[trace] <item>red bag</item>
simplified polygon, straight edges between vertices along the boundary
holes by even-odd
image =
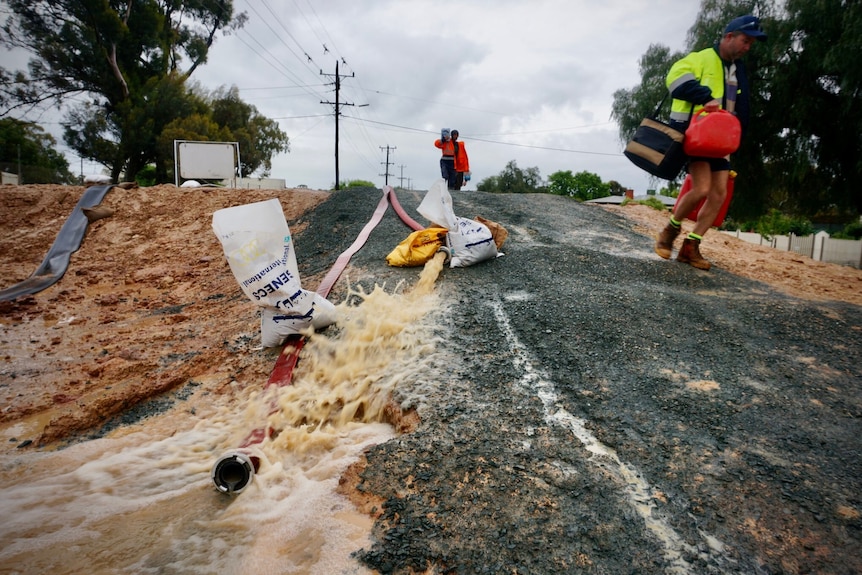
[[[693,117],[685,133],[684,150],[688,156],[715,158],[721,158],[736,151],[740,145],[741,135],[741,125],[736,116],[724,110],[709,112],[702,110]]]

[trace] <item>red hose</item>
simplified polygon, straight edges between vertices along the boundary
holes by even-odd
[[[323,297],[327,297],[334,284],[343,272],[353,255],[364,246],[374,228],[378,225],[386,211],[387,207],[391,203],[395,212],[404,223],[416,231],[425,228],[409,216],[400,205],[391,187],[384,186],[383,194],[371,218],[354,241],[352,245],[339,256],[333,266],[321,282],[316,292]],[[264,389],[274,386],[285,386],[290,384],[293,371],[298,361],[300,352],[306,340],[300,335],[296,334],[288,337],[276,362]],[[240,450],[260,443],[274,434],[274,429],[268,426],[252,430],[239,445]],[[251,459],[256,471],[259,465],[259,460],[253,456]],[[272,413],[278,408],[274,405]]]

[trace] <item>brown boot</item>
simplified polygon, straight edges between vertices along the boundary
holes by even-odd
[[[670,259],[674,241],[681,231],[681,227],[676,227],[669,223],[668,223],[656,238],[656,242],[654,248],[656,254],[665,259]]]
[[[689,238],[685,238],[682,247],[679,252],[677,257],[677,261],[687,263],[696,268],[704,270],[709,270],[711,266],[710,262],[703,258],[699,251],[700,240]]]

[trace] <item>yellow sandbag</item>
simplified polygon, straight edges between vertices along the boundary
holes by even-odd
[[[430,227],[426,229],[413,232],[404,240],[386,257],[387,263],[391,266],[403,267],[422,266],[433,257],[440,247],[444,245],[447,228]]]

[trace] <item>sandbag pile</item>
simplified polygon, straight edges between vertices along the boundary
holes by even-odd
[[[504,255],[499,251],[509,233],[500,224],[478,216],[474,219],[455,216],[451,195],[448,190],[446,180],[438,179],[431,187],[416,210],[431,222],[431,226],[427,229],[414,232],[398,245],[386,258],[390,266],[415,266],[424,265],[443,245],[450,253],[449,267],[465,267]]]

